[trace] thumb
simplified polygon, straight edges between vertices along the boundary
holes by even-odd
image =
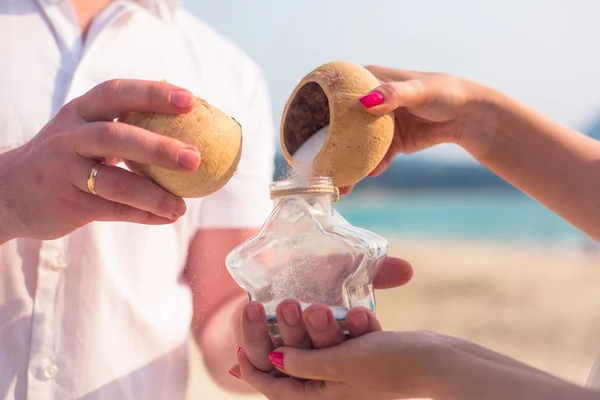
[[[383,115],[393,111],[400,107],[405,107],[411,109],[421,108],[427,100],[426,92],[423,85],[422,81],[418,80],[410,80],[402,82],[389,82],[381,85],[359,99],[362,105],[366,108],[368,112],[378,115]]]
[[[339,345],[334,347],[321,349],[310,349],[310,350],[287,347],[282,347],[273,352],[269,355],[269,359],[275,368],[292,376],[299,378],[314,380],[338,380],[341,370],[340,360],[342,359]]]

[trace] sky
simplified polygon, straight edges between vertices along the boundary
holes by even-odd
[[[470,79],[500,90],[530,105],[559,122],[583,131],[600,118],[600,0],[508,0],[495,2],[478,0],[421,0],[417,1],[391,0],[229,0],[208,1],[198,0],[180,0],[183,6],[243,49],[262,67],[270,90],[274,118],[277,127],[287,98],[303,76],[319,65],[332,60],[349,60],[363,65],[373,64],[404,69],[444,72]],[[423,156],[463,162],[470,158],[452,146],[443,146],[436,149],[424,151]]]

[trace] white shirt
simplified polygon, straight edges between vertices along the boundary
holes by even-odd
[[[187,343],[192,313],[191,290],[181,277],[189,242],[196,229],[222,227],[260,227],[272,208],[267,189],[272,177],[275,140],[267,91],[260,69],[240,50],[171,1],[116,1],[96,18],[83,45],[73,10],[68,0],[0,0],[0,147],[19,145],[32,138],[65,103],[104,81],[115,78],[163,79],[191,90],[238,120],[243,125],[244,147],[238,173],[222,190],[204,199],[187,201],[188,213],[174,225],[153,227],[126,223],[92,223],[56,241],[13,240],[0,247],[0,399],[180,399],[184,397],[187,383]]]

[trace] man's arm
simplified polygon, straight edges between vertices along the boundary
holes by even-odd
[[[240,309],[248,300],[247,296],[244,291],[240,289],[225,267],[224,261],[226,256],[234,247],[255,234],[257,230],[245,229],[202,229],[196,234],[191,244],[186,271],[186,275],[193,292],[194,313],[192,327],[192,331],[199,346],[202,351],[207,370],[219,385],[229,390],[236,391],[253,391],[250,387],[242,382],[231,378],[228,373],[230,366],[236,363],[236,348],[241,344],[239,323]]]
[[[240,112],[233,116],[241,123],[244,143],[239,167],[234,177],[219,191],[203,199],[198,218],[200,230],[195,237],[192,244],[187,271],[194,299],[194,334],[203,354],[207,369],[219,385],[229,390],[242,391],[253,391],[249,386],[234,379],[228,373],[230,366],[236,363],[236,348],[241,345],[240,320],[242,307],[247,301],[247,297],[230,275],[225,266],[224,259],[234,247],[255,234],[268,217],[272,209],[272,202],[269,195],[269,185],[273,180],[276,136],[274,130],[267,88],[261,72],[254,64],[246,62],[242,72],[239,97],[242,101]]]

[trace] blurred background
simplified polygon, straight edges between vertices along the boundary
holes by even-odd
[[[464,337],[583,385],[596,355],[600,353],[600,246],[574,228],[473,161],[462,149],[448,145],[399,158],[385,174],[376,179],[367,178],[336,207],[352,224],[380,233],[390,240],[393,255],[402,256],[415,264],[415,278],[406,287],[378,292],[378,314],[387,330],[430,329]],[[508,0],[501,2],[424,0],[420,1],[382,0],[369,3],[357,0],[332,1],[220,0],[216,2],[181,0],[184,7],[246,51],[263,69],[271,95],[274,120],[277,127],[287,98],[304,75],[321,64],[335,59],[414,70],[444,72],[474,80],[502,91],[534,107],[559,122],[600,139],[600,2],[596,0]],[[202,363],[195,359],[190,398],[239,398],[218,389],[204,376]],[[279,169],[286,164],[279,152],[276,161]]]

